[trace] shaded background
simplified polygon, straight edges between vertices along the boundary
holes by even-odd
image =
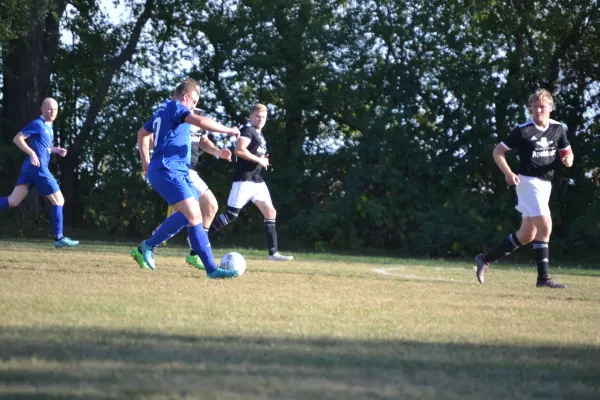
[[[553,256],[598,260],[600,232],[599,112],[600,13],[597,1],[569,2],[515,1],[307,1],[202,1],[142,0],[117,2],[119,18],[111,18],[98,1],[4,0],[0,6],[1,87],[0,132],[0,195],[7,196],[14,186],[24,155],[11,142],[16,133],[38,114],[43,97],[54,96],[62,109],[55,125],[56,144],[69,149],[68,157],[51,161],[66,200],[65,223],[81,237],[110,238],[143,238],[164,218],[166,205],[143,180],[136,144],[136,132],[157,105],[183,77],[192,76],[203,84],[200,105],[212,117],[226,124],[244,124],[249,106],[258,101],[269,105],[270,113],[265,132],[273,168],[265,173],[276,206],[281,247],[322,251],[375,248],[426,256],[466,256],[516,230],[521,220],[514,208],[516,197],[493,162],[492,149],[515,125],[529,119],[525,106],[529,93],[544,87],[554,93],[556,105],[552,118],[566,123],[576,159],[573,169],[557,168],[551,201],[554,223],[552,242]],[[0,213],[4,233],[23,237],[49,236],[47,202],[31,195],[21,207]],[[253,207],[245,208],[237,222],[214,239],[263,246],[262,217]],[[206,155],[201,158],[203,175],[224,210],[231,183],[232,166]],[[216,136],[219,146],[233,146]],[[509,152],[511,165],[516,166],[516,157]]]

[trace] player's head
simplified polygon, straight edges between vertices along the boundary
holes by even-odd
[[[56,100],[52,98],[45,98],[42,103],[41,108],[42,116],[46,122],[51,122],[55,120],[58,114],[58,104]]]
[[[186,107],[191,110],[195,107],[198,102],[200,95],[200,86],[199,82],[192,78],[188,78],[179,84],[175,89],[172,97],[177,100],[178,100]]]
[[[550,92],[544,89],[538,89],[535,93],[531,95],[529,99],[529,103],[531,110],[533,119],[536,124],[542,126],[546,126],[549,120],[550,114],[553,110],[553,104],[554,106],[553,98]]]
[[[260,130],[263,128],[266,123],[268,111],[266,106],[262,104],[258,103],[251,108],[250,113],[249,119],[250,123],[255,129]]]

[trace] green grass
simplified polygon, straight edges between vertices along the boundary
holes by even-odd
[[[238,279],[214,282],[183,262],[187,250],[181,247],[158,249],[156,271],[140,270],[128,254],[132,245],[86,244],[74,249],[55,251],[48,242],[0,242],[0,398],[38,398],[301,399],[559,399],[600,398],[600,278],[598,271],[553,266],[559,281],[569,285],[567,290],[536,289],[534,266],[505,264],[488,272],[485,286],[477,284],[471,262],[339,256],[324,254],[295,254],[297,260],[290,263],[267,262],[264,250],[240,249],[215,249],[216,258],[229,251],[239,251],[247,258],[248,272]]]

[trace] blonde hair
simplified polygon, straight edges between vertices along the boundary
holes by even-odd
[[[252,114],[256,112],[268,112],[268,110],[266,106],[260,103],[258,103],[251,107],[250,114]]]
[[[545,89],[539,89],[529,97],[529,106],[532,107],[535,102],[539,100],[540,101],[545,101],[549,104],[553,106],[554,104],[553,97],[551,93],[547,90]]]
[[[196,79],[188,78],[181,82],[175,89],[173,94],[181,96],[185,94],[191,94],[194,92],[200,96],[200,84]]]

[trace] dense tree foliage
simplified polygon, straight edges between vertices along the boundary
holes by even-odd
[[[67,219],[72,226],[122,236],[143,236],[164,217],[164,204],[142,179],[134,134],[156,105],[183,76],[199,78],[203,86],[201,105],[211,116],[225,123],[243,124],[250,105],[258,101],[268,104],[271,111],[265,131],[273,168],[265,173],[278,210],[280,241],[318,249],[375,247],[436,256],[470,254],[518,227],[520,219],[514,208],[516,198],[490,156],[495,145],[518,123],[529,118],[525,105],[529,94],[541,86],[555,93],[556,109],[552,117],[565,123],[577,158],[573,169],[557,168],[551,204],[554,217],[553,249],[574,256],[596,256],[600,227],[599,117],[600,75],[600,13],[597,1],[450,1],[223,0],[176,2],[169,0],[121,1],[122,18],[116,23],[93,1],[40,0],[23,3],[20,10],[7,0],[0,27],[2,58],[1,186],[3,195],[11,189],[23,156],[10,144],[15,132],[36,115],[42,97],[53,94],[62,107],[57,127],[57,141],[71,152],[56,168],[70,211]],[[208,156],[203,157],[204,176],[223,207],[229,190],[232,166]],[[262,220],[252,208],[245,210],[235,228],[237,236],[254,236]],[[10,211],[0,215],[4,224],[36,226],[39,216]],[[28,8],[27,18],[41,23],[23,22],[23,8]],[[218,145],[233,145],[216,136]]]

